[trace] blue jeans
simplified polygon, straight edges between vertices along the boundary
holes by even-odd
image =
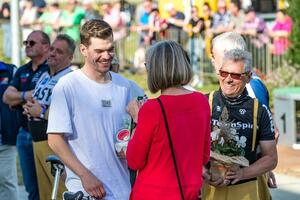
[[[32,138],[31,134],[23,129],[20,129],[19,133],[17,136],[17,143],[16,145],[18,150],[20,162],[21,170],[22,170],[23,180],[25,187],[25,188],[28,193],[28,200],[39,200],[39,192],[38,188],[37,177],[35,167],[34,156],[33,151]]]

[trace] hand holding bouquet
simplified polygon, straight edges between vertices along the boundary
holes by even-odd
[[[219,120],[219,127],[215,126],[213,131],[211,133],[211,166],[209,170],[211,174],[211,180],[214,181],[220,178],[224,179],[227,171],[231,168],[233,170],[242,166],[244,167],[249,166],[249,161],[244,157],[245,153],[243,148],[246,146],[246,140],[247,140],[245,136],[241,136],[237,133],[236,129],[232,128],[231,123],[228,119],[228,111],[225,106]]]

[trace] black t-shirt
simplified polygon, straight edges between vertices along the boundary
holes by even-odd
[[[190,24],[192,28],[197,26],[198,23],[202,23],[201,27],[198,33],[194,33],[193,32],[192,37],[198,37],[200,33],[204,31],[205,29],[204,23],[204,19],[203,18],[199,18],[196,20],[195,21],[192,17],[192,19],[190,19],[189,24]]]
[[[220,124],[220,117],[225,105],[228,110],[229,115],[228,119],[231,123],[231,127],[236,129],[237,134],[241,140],[241,144],[245,152],[245,156],[249,161],[250,164],[254,163],[257,159],[257,148],[260,141],[273,140],[275,139],[275,135],[274,126],[272,118],[272,114],[266,106],[259,103],[258,109],[257,128],[257,132],[255,148],[253,152],[252,150],[253,122],[253,111],[254,99],[250,97],[245,89],[243,93],[239,98],[232,100],[224,97],[220,91],[215,92],[214,94],[212,106],[212,114],[211,125],[212,129]],[[244,136],[242,141],[240,136]]]
[[[46,61],[40,65],[39,65],[37,70],[35,71],[32,70],[32,64],[31,60],[30,62],[20,67],[17,71],[13,79],[9,85],[14,87],[19,91],[29,91],[34,89],[36,85],[37,82],[43,73],[48,70],[48,66],[46,62]],[[22,114],[23,110],[22,106],[17,106],[21,120],[21,126],[26,129],[27,129],[27,121],[28,121],[26,116]]]

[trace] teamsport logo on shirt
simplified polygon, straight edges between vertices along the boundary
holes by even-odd
[[[230,123],[231,127],[231,128],[240,129],[251,129],[253,128],[253,124],[251,123],[246,123],[242,122],[238,121],[240,122],[232,122]],[[213,126],[217,126],[220,127],[220,123],[219,120],[215,119],[212,119],[212,124]]]

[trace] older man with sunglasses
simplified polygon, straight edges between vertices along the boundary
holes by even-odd
[[[34,159],[32,143],[32,137],[28,130],[27,121],[27,116],[23,115],[23,110],[22,105],[28,101],[32,101],[32,92],[36,84],[40,77],[44,72],[48,70],[48,66],[46,62],[48,55],[50,44],[50,40],[47,34],[41,31],[33,31],[23,43],[25,46],[26,56],[32,59],[27,63],[19,68],[16,73],[10,85],[5,92],[2,100],[12,108],[18,109],[21,128],[17,137],[17,147],[19,155],[21,168],[26,191],[28,192],[28,200],[39,200],[39,194]]]
[[[251,80],[251,57],[248,52],[240,49],[234,49],[225,52],[222,60],[222,64],[218,67],[218,76],[220,87],[219,91],[212,93],[210,99],[212,114],[212,129],[216,128],[220,128],[220,124],[223,123],[221,115],[225,108],[228,110],[228,117],[227,121],[231,127],[235,128],[238,138],[244,137],[245,144],[241,146],[250,165],[247,167],[230,168],[225,174],[225,178],[212,181],[211,174],[207,172],[204,174],[207,184],[204,188],[203,194],[205,200],[216,200],[220,199],[227,200],[234,200],[247,199],[256,200],[260,199],[259,194],[259,190],[257,182],[257,177],[275,168],[277,164],[277,152],[276,147],[274,126],[271,113],[266,105],[260,103],[249,96],[245,85]],[[259,147],[263,156],[257,157],[257,151]]]

